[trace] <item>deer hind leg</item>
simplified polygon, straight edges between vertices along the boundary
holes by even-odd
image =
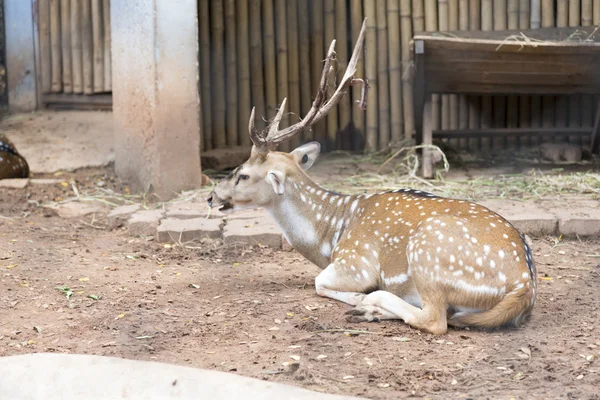
[[[381,310],[389,316],[391,313],[393,319],[400,319],[415,328],[435,334],[442,334],[447,333],[446,307],[440,299],[423,297],[423,305],[422,309],[412,305],[390,292],[380,290],[371,293],[365,297],[361,303],[354,309],[347,312],[349,321],[354,322],[370,321],[374,319],[373,310]]]

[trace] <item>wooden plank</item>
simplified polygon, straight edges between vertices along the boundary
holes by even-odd
[[[433,141],[432,122],[432,103],[431,96],[427,96],[425,100],[424,108],[423,113],[423,120],[422,124],[423,128],[423,135],[422,144],[427,146],[431,145]],[[422,173],[424,178],[432,178],[433,174],[433,163],[432,150],[429,148],[422,148]]]
[[[104,40],[103,23],[102,0],[92,0],[92,24],[93,46],[93,89],[95,93],[100,93],[104,91]]]
[[[103,18],[104,40],[103,49],[104,47],[104,58],[103,56],[104,64],[103,70],[104,72],[104,91],[108,92],[112,91],[112,65],[111,42],[111,31],[110,8],[110,0],[103,0],[102,10],[103,12]]]
[[[62,92],[62,49],[61,38],[60,5],[60,0],[50,0],[50,24],[51,46],[52,72],[52,81],[51,88],[52,92]]]
[[[78,94],[50,93],[42,95],[42,104],[46,107],[50,108],[71,109],[97,109],[108,110],[112,109],[112,94],[104,94],[84,95]]]
[[[52,62],[51,43],[50,20],[49,0],[38,0],[38,9],[39,39],[41,64],[40,73],[43,93],[50,93],[52,90]]]
[[[71,13],[70,18],[70,27],[72,67],[72,89],[74,93],[79,94],[83,93],[83,71],[82,46],[81,23],[81,5],[79,0],[70,0],[70,9]]]
[[[546,42],[539,44],[545,46],[564,46],[581,45],[585,46],[600,42],[598,35],[590,36],[595,30],[594,26],[588,27],[569,27],[559,28],[521,29],[498,31],[494,31],[490,30],[486,31],[450,31],[447,33],[448,37],[441,37],[434,32],[422,32],[414,35],[414,39],[422,39],[463,42],[464,43],[485,43],[491,41],[497,41],[496,46],[504,41],[503,45],[509,44],[511,40],[505,41],[509,37],[522,34],[529,38]],[[583,43],[578,40],[571,39],[577,32],[581,36],[589,37],[591,43],[587,42]]]
[[[558,128],[554,127],[552,128],[483,128],[475,130],[468,129],[466,130],[434,130],[432,134],[434,138],[453,138],[477,136],[492,137],[500,137],[525,135],[546,136],[553,136],[558,134],[579,135],[590,135],[592,132],[592,128]]]
[[[62,62],[62,71],[63,93],[73,93],[72,74],[71,40],[70,19],[70,0],[61,0],[60,4],[61,16],[61,34],[62,52],[61,56]]]
[[[596,110],[596,112],[595,121],[592,129],[591,138],[590,144],[592,153],[596,153],[598,150],[600,146],[600,102],[598,102],[598,106]]]
[[[90,0],[80,0],[79,7],[81,7],[80,31],[82,47],[83,94],[92,94],[94,89],[93,80],[93,44],[92,21],[92,13]]]

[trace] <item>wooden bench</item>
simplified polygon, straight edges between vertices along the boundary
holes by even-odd
[[[594,27],[575,28],[555,28],[518,31],[467,31],[436,33],[416,35],[411,42],[415,76],[414,88],[416,133],[417,144],[431,145],[434,138],[499,137],[534,135],[582,135],[589,136],[592,152],[597,151],[600,144],[600,103],[595,115],[595,121],[592,127],[513,128],[438,130],[432,130],[432,94],[501,95],[547,95],[600,94],[600,30],[594,31]],[[424,148],[422,154],[422,173],[425,178],[433,177],[432,149]]]

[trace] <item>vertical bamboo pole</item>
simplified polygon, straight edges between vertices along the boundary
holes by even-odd
[[[62,83],[61,42],[60,10],[60,0],[50,0],[50,22],[51,42],[52,64],[52,92],[60,92],[62,89]]]
[[[250,140],[247,132],[249,117],[252,107],[250,83],[250,76],[249,29],[248,0],[237,0],[236,5],[236,36],[237,58],[237,76],[238,98],[238,111],[239,115],[238,122],[238,140],[240,144],[245,147],[250,146]]]
[[[598,26],[596,25],[600,25],[600,0],[593,0],[593,25]]]
[[[92,0],[92,22],[93,44],[93,89],[95,93],[102,92],[104,91],[104,47],[103,28],[102,23],[103,19],[102,6],[102,0]]]
[[[311,54],[310,58],[312,86],[310,91],[316,93],[321,77],[321,73],[323,69],[323,61],[326,55],[325,52],[329,49],[325,49],[323,45],[324,34],[323,0],[311,0],[310,5],[311,22],[310,24],[311,28],[310,43]],[[312,126],[314,139],[317,140],[324,146],[326,146],[327,134],[327,121],[325,119]]]
[[[530,128],[530,103],[531,99],[525,95],[521,95],[519,98],[519,128]],[[530,25],[530,0],[519,0],[519,29],[524,30],[529,29]],[[519,145],[521,146],[530,144],[530,137],[524,136],[519,138]]]
[[[425,20],[425,31],[429,32],[433,32],[438,30],[438,2],[435,0],[424,0]],[[432,95],[431,119],[432,117],[431,125],[432,129],[436,130],[440,129],[441,121],[441,97],[437,94]]]
[[[592,95],[581,95],[581,119],[583,127],[591,127],[593,124],[593,119],[594,115],[593,110],[594,110],[593,106],[594,102]],[[593,5],[592,0],[582,0],[581,5],[581,26],[591,26],[593,22]]]
[[[352,114],[352,120],[359,133],[353,135],[353,149],[356,151],[362,151],[366,150],[365,143],[366,132],[365,125],[365,112],[354,106],[351,108]],[[364,13],[363,12],[363,4],[362,0],[350,0],[350,11],[351,31],[352,37],[351,43],[355,43],[358,38],[359,33],[362,26]],[[357,71],[356,76],[362,78],[366,78],[365,71],[365,59],[369,57],[371,53],[371,49],[365,47],[364,57],[360,57],[357,66]],[[352,90],[352,103],[354,104],[360,100],[361,96],[361,85],[357,85],[350,90]],[[370,103],[366,108],[371,108]]]
[[[263,63],[261,55],[263,54],[262,29],[261,6],[261,0],[250,0],[249,6],[250,12],[250,53],[253,57],[250,57],[251,77],[251,89],[252,107],[255,108],[255,117],[257,125],[257,129],[261,129],[262,122],[265,115],[265,106],[263,68]]]
[[[300,80],[300,68],[297,13],[298,5],[298,0],[289,0],[287,4],[287,20],[288,58],[289,84],[289,104],[288,109],[291,114],[288,119],[288,123],[292,124],[297,122],[301,113]],[[300,136],[296,135],[290,141],[290,146],[296,149],[300,144]]]
[[[467,129],[469,126],[469,108],[468,97],[465,95],[460,95],[458,99],[459,103],[458,129]],[[464,31],[469,30],[469,0],[459,0],[459,30]],[[468,139],[459,139],[459,148],[464,149],[468,149]]]
[[[111,33],[110,10],[110,0],[103,0],[102,10],[103,10],[104,43],[104,92],[112,92],[112,65],[111,42]]]
[[[346,0],[335,0],[335,36],[337,41],[336,46],[338,65],[347,65],[349,59],[348,52],[348,43],[347,8],[347,4]],[[347,97],[340,101],[338,106],[339,114],[339,129],[343,129],[351,122],[351,100]],[[343,67],[338,74],[338,83],[343,75]],[[338,150],[342,148],[337,145]]]
[[[412,0],[412,25],[415,33],[419,32],[423,32],[425,29],[425,24],[424,7],[423,0]],[[402,5],[401,8],[405,8]]]
[[[226,141],[228,147],[233,147],[238,145],[238,134],[242,135],[247,132],[238,132],[238,122],[237,120],[239,115],[238,108],[237,75],[237,69],[236,32],[236,0],[225,0],[225,40],[226,84]]]
[[[370,86],[369,93],[368,104],[366,112],[366,136],[365,151],[370,152],[377,151],[378,135],[378,95],[379,87],[377,71],[377,15],[374,1],[364,0],[364,14],[367,19],[366,36],[366,50],[365,73]]]
[[[554,96],[546,95],[542,97],[542,106],[541,110],[542,114],[542,126],[548,128],[554,126],[554,113],[555,107]],[[542,28],[553,27],[555,22],[554,21],[555,16],[554,11],[554,0],[542,0],[542,5],[541,9],[542,17]],[[547,137],[545,138],[540,138],[540,141],[552,140]]]
[[[90,0],[82,0],[80,4],[81,10],[81,36],[82,46],[83,94],[93,94],[93,44],[92,21],[92,13]]]
[[[81,22],[81,9],[79,0],[70,0],[70,26],[71,48],[71,55],[72,87],[73,93],[79,94],[83,93],[82,47]]]
[[[514,95],[508,95],[506,102],[506,126],[510,128],[516,128],[518,125],[519,114],[518,116],[519,109],[518,96]],[[507,7],[508,21],[507,25],[510,30],[518,29],[519,25],[519,0],[508,0]],[[518,137],[511,136],[506,138],[506,144],[508,148],[517,148]]]
[[[454,94],[450,94],[448,97],[449,107],[449,125],[450,129],[457,129],[459,122],[459,104],[458,95]],[[458,0],[448,0],[448,29],[451,31],[458,31],[459,15],[459,9]],[[453,146],[460,147],[460,140],[450,140],[450,142]]]
[[[582,104],[580,95],[569,95],[569,127],[581,127],[581,112]],[[574,27],[579,26],[581,19],[581,5],[580,0],[569,0],[569,26]],[[569,136],[569,142],[573,143],[580,144],[580,136]]]
[[[205,151],[213,149],[212,114],[211,77],[211,61],[210,26],[210,15],[209,4],[210,0],[199,0],[199,24],[200,70],[201,77],[200,92],[202,105],[203,141],[203,147]]]
[[[312,81],[311,90],[316,93],[319,83],[323,66],[323,61],[326,56],[327,49],[324,49],[324,25],[323,4],[323,0],[313,0],[310,2],[311,10],[311,26],[312,30],[311,35],[311,76]],[[323,146],[326,146],[326,118],[313,126],[314,136]]]
[[[458,127],[459,110],[458,97],[456,94],[451,94],[448,96],[449,110],[449,129],[457,129]],[[448,30],[453,31],[457,31],[458,29],[459,9],[458,4],[458,0],[448,0]],[[459,145],[459,140],[451,140],[450,143],[458,148]]]
[[[312,103],[312,96],[311,92],[312,88],[311,65],[310,58],[310,26],[309,9],[305,0],[299,0],[297,5],[298,21],[299,51],[299,59],[303,61],[300,70],[300,85],[301,107],[301,116],[304,116],[310,110]],[[314,134],[311,129],[307,129],[303,134],[303,140],[307,141],[314,139]]]
[[[326,52],[331,43],[335,38],[335,0],[324,0],[324,48]],[[327,123],[326,129],[327,135],[326,146],[325,146],[328,151],[334,150],[336,145],[336,135],[338,128],[338,110],[336,105],[327,115],[326,118]],[[336,43],[336,50],[344,45],[338,41]],[[329,94],[332,94],[333,85],[328,88]]]
[[[493,8],[494,6],[493,15],[493,30],[505,30],[507,27],[507,0],[493,0]],[[500,128],[506,126],[506,114],[507,100],[505,96],[494,96],[492,101],[493,103],[493,126]],[[506,142],[505,138],[497,138],[499,139],[492,138],[492,146],[496,148],[506,148]]]
[[[414,9],[411,17],[411,2],[410,0],[400,0],[400,18],[401,40],[401,66],[402,96],[401,100],[403,108],[404,134],[404,138],[408,139],[414,137],[415,131],[414,111],[413,88],[413,83],[409,72],[410,64],[410,41],[412,37],[413,25],[413,20],[417,23],[420,30],[424,29],[423,6],[421,1],[417,1],[418,13],[415,18]],[[415,1],[413,0],[412,4],[415,5]]]
[[[269,121],[276,113],[279,103],[283,99],[277,100],[277,77],[276,62],[275,39],[273,0],[262,0],[262,9],[264,60],[264,65],[266,109],[266,117]]]
[[[211,30],[211,49],[212,53],[211,62],[212,62],[211,69],[212,74],[211,79],[214,86],[211,99],[213,105],[212,109],[213,115],[213,147],[218,148],[225,147],[227,134],[226,129],[226,96],[224,42],[224,11],[223,0],[210,0]]]
[[[288,28],[286,21],[286,0],[275,0],[275,20],[276,30],[277,78],[277,102],[278,108],[284,98],[289,99],[289,83],[288,54],[288,40],[287,36]],[[287,108],[281,120],[280,126],[282,128],[289,126],[289,108]],[[281,148],[284,151],[290,151],[290,141],[283,142]]]
[[[390,94],[389,90],[388,61],[387,30],[386,5],[385,1],[376,1],[377,25],[377,71],[378,93],[379,97],[378,101],[379,121],[379,150],[388,150],[390,141],[390,109],[389,98]]]
[[[448,31],[448,24],[449,20],[448,9],[448,0],[438,0],[438,30],[441,32]],[[441,129],[446,130],[450,128],[450,107],[449,98],[447,94],[443,94],[440,96],[441,106]]]
[[[560,95],[555,97],[554,109],[555,121],[555,126],[560,127],[566,127],[568,123],[568,96]],[[556,27],[568,27],[568,0],[556,0]],[[554,138],[562,141],[568,139],[564,137],[559,138]]]
[[[61,0],[60,4],[61,16],[61,36],[62,50],[61,57],[63,64],[62,72],[63,92],[66,93],[72,93],[73,90],[72,85],[71,46],[70,23],[70,0]]]
[[[468,123],[469,129],[476,129],[480,127],[481,109],[481,96],[468,96],[469,108],[469,121]],[[481,29],[481,0],[469,0],[469,29],[472,30],[477,31]],[[481,140],[478,138],[473,137],[473,138],[468,139],[468,146],[470,150],[479,150],[481,145]]]
[[[541,106],[542,102],[541,97],[542,96],[536,95],[531,96],[530,109],[530,127],[541,127],[541,113],[542,115]],[[541,27],[541,0],[531,0],[530,15],[530,29],[537,29]],[[537,137],[531,136],[529,140],[530,144],[533,145],[537,144],[539,141]]]
[[[42,93],[50,93],[52,90],[52,64],[51,43],[50,20],[49,0],[38,0],[38,11],[39,31],[39,35],[41,66],[40,70],[42,89]]]
[[[482,14],[481,21],[481,29],[484,31],[489,31],[493,29],[493,4],[492,0],[482,0],[481,5],[481,10]],[[492,112],[493,114],[492,100],[492,96],[482,96],[481,101],[481,128],[490,128],[492,123]],[[481,150],[486,151],[490,149],[492,145],[492,140],[489,138],[481,138]]]

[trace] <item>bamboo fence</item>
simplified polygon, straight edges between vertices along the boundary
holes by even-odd
[[[396,148],[414,138],[415,129],[410,41],[415,33],[429,31],[478,31],[600,25],[600,0],[198,0],[199,84],[202,119],[202,150],[250,145],[247,130],[250,111],[255,106],[257,128],[262,129],[275,114],[283,99],[287,97],[287,110],[280,124],[282,128],[299,121],[310,109],[320,80],[325,54],[332,40],[336,40],[337,59],[332,72],[337,83],[341,78],[364,18],[368,17],[364,56],[357,65],[357,77],[368,79],[369,87],[366,112],[355,106],[363,94],[360,85],[355,85],[327,117],[282,148],[289,150],[306,141],[319,140],[325,150],[379,151]],[[112,87],[110,41],[110,0],[37,0],[40,90],[45,94],[63,93],[76,95],[110,93]],[[598,99],[591,96],[474,96],[434,95],[432,107],[432,128],[457,129],[488,127],[589,127],[594,121]],[[449,144],[462,148],[486,151],[493,149],[538,145],[542,139],[534,137],[498,138],[478,138],[454,140]],[[544,137],[544,141],[568,141],[580,144],[581,137]]]
[[[39,35],[40,74],[41,94],[82,94],[109,93],[112,89],[111,73],[110,0],[37,0],[37,8],[38,29]]]

